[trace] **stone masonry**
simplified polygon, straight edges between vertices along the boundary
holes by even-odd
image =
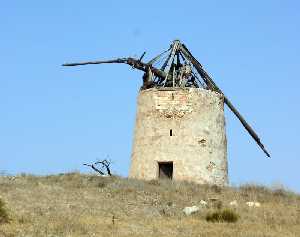
[[[224,99],[222,95],[212,91],[199,88],[168,88],[158,89],[153,88],[145,90],[141,90],[138,97],[137,113],[129,177],[133,178],[150,180],[159,178],[159,162],[173,162],[173,171],[172,178],[175,180],[184,180],[199,183],[207,183],[219,185],[228,185],[227,156],[227,145],[225,131],[224,104]]]

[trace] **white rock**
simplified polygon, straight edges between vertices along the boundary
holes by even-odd
[[[207,202],[203,200],[201,200],[200,203],[201,206],[207,206]]]
[[[236,200],[232,201],[228,204],[231,206],[238,206],[238,204]]]
[[[258,202],[255,202],[254,205],[256,207],[260,207],[262,205]]]
[[[259,207],[262,205],[258,202],[246,202],[246,206],[247,205],[250,207]]]
[[[191,206],[193,207],[185,207],[183,210],[183,211],[187,216],[199,211],[200,209],[200,208],[196,206]]]
[[[104,177],[111,177],[111,176],[107,174],[103,174],[103,175],[98,173],[97,176]]]

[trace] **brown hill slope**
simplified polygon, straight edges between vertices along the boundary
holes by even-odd
[[[1,198],[6,204],[5,208],[10,217],[10,222],[0,224],[0,236],[8,237],[17,236],[122,236],[229,236],[257,237],[268,236],[300,236],[300,196],[282,189],[274,190],[259,186],[248,185],[237,188],[221,188],[214,186],[192,184],[183,182],[153,181],[147,182],[125,179],[117,177],[107,178],[91,175],[85,175],[77,173],[69,173],[60,175],[39,177],[28,175],[23,175],[15,177],[0,177],[0,192]],[[222,210],[229,207],[240,216],[239,220],[235,223],[214,223],[206,221],[206,215],[218,209]],[[208,201],[208,207],[202,207],[199,212],[188,217],[183,214],[182,209],[187,206],[200,205],[201,200]],[[247,201],[257,201],[261,203],[261,207],[251,208],[246,205]],[[233,200],[237,200],[239,206],[233,207],[228,204]]]

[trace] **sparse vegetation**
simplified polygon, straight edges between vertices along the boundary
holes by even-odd
[[[87,175],[74,172],[66,174],[52,175],[42,177],[24,174],[17,176],[0,176],[0,193],[5,203],[4,210],[9,211],[10,222],[0,224],[0,237],[17,236],[58,236],[62,237],[101,236],[202,236],[207,237],[232,236],[261,237],[265,236],[278,237],[284,236],[291,237],[300,235],[300,196],[282,188],[270,189],[262,186],[250,185],[235,188],[201,185],[185,182],[177,182],[165,180],[139,181],[116,177],[103,177],[95,175]],[[182,211],[185,206],[199,206],[201,199],[208,202],[207,207],[202,207],[195,215],[186,216]],[[249,201],[257,201],[261,203],[261,208],[249,208],[245,203]],[[237,206],[232,207],[228,204],[233,200],[237,200]],[[216,219],[219,223],[206,220],[207,216]],[[234,222],[237,215],[241,218]]]
[[[239,217],[239,215],[234,211],[230,209],[226,209],[222,210],[218,210],[211,213],[208,213],[206,216],[206,220],[209,222],[221,222],[234,223],[238,221]]]
[[[9,221],[9,217],[7,211],[5,207],[5,205],[4,201],[0,198],[0,225],[4,223],[8,223]]]

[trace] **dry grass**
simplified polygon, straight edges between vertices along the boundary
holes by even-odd
[[[261,186],[249,185],[238,188],[225,188],[181,182],[159,181],[146,182],[115,177],[107,178],[91,175],[85,175],[77,173],[71,173],[52,176],[39,177],[28,175],[24,175],[13,177],[0,177],[0,189],[1,199],[6,203],[6,207],[11,221],[0,225],[0,236],[6,237],[21,236],[73,236],[179,236],[225,236],[232,237],[236,236],[253,237],[300,236],[300,196],[282,189],[272,190]],[[240,218],[236,223],[215,223],[207,222],[205,218],[207,214],[216,210],[222,210],[229,207],[229,201],[237,200],[239,204],[234,210]],[[184,216],[182,209],[186,206],[198,205],[201,199],[210,201],[208,208],[203,208],[196,214],[189,216]],[[261,208],[250,208],[244,204],[248,201],[257,201],[261,203]]]
[[[7,223],[9,222],[9,217],[7,211],[5,207],[5,203],[1,200],[3,199],[0,199],[0,224]]]

